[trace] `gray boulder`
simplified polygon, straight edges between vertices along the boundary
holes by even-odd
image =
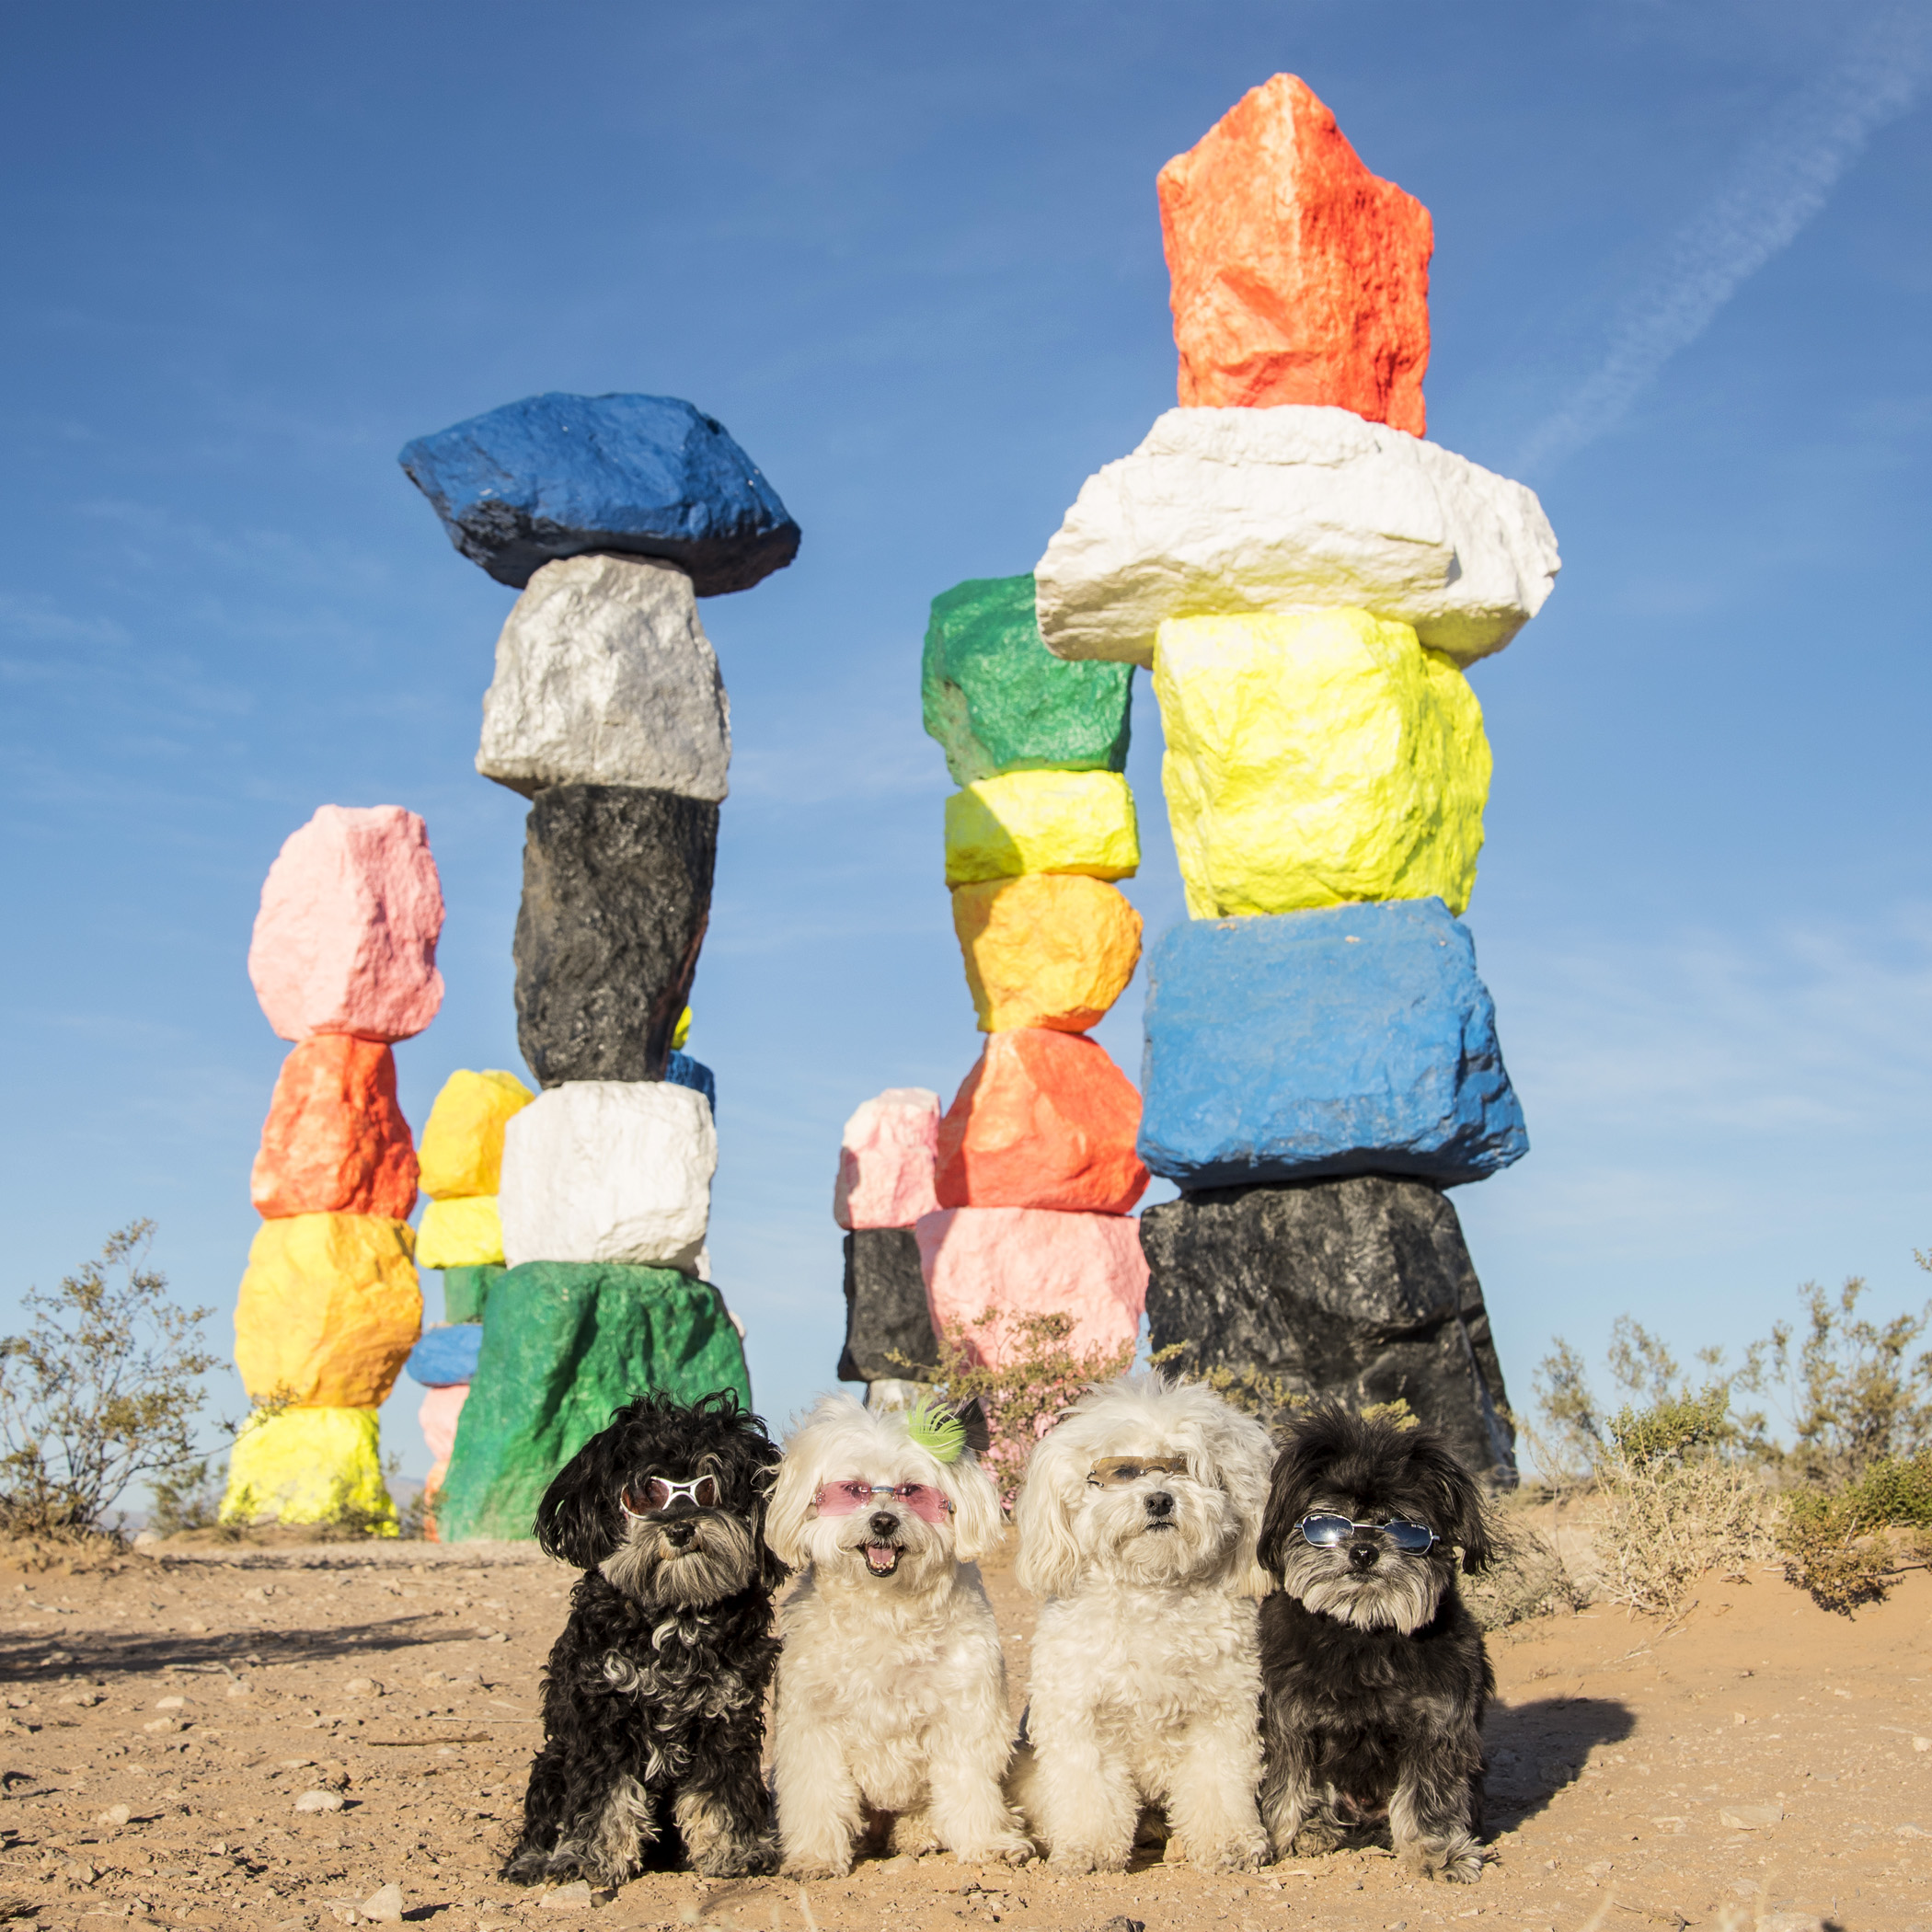
[[[1153,1348],[1187,1344],[1189,1366],[1257,1367],[1307,1395],[1335,1397],[1355,1407],[1403,1398],[1421,1420],[1439,1429],[1472,1472],[1499,1486],[1515,1485],[1514,1433],[1482,1295],[1453,1204],[1435,1186],[1411,1178],[1363,1177],[1202,1190],[1144,1212],[1140,1234],[1151,1271],[1146,1302]]]
[[[937,1366],[940,1352],[933,1332],[916,1239],[912,1228],[866,1228],[845,1234],[844,1289],[847,1311],[846,1340],[835,1373],[844,1381],[926,1380],[923,1371]]]
[[[688,995],[708,916],[719,827],[718,804],[662,790],[595,785],[550,786],[537,795],[526,822],[523,896],[513,941],[519,1045],[534,1074],[546,1088],[569,1081],[663,1079],[674,1029]]]
[[[716,803],[725,798],[730,748],[728,702],[715,654],[699,621],[691,578],[674,565],[648,559],[592,554],[548,563],[535,574],[500,634],[476,764],[479,773],[527,796],[558,784],[624,785],[673,792]]]

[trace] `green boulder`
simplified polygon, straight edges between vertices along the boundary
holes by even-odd
[[[506,1271],[501,1263],[489,1263],[443,1270],[444,1320],[451,1324],[482,1322],[491,1283]]]
[[[607,1422],[614,1409],[654,1388],[688,1399],[729,1388],[749,1408],[749,1383],[740,1340],[716,1288],[673,1271],[626,1264],[537,1262],[507,1269],[489,1287],[477,1368],[463,1411],[436,1517],[443,1540],[529,1537],[540,1496],[561,1466]]]
[[[1034,577],[967,581],[934,599],[921,667],[924,729],[943,747],[951,776],[960,787],[1010,771],[1033,769],[1124,771],[1129,743],[1132,664],[1106,661],[1061,660],[1047,650],[1037,628]]]

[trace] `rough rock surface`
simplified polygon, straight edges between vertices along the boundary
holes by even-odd
[[[674,1271],[622,1265],[544,1261],[509,1270],[492,1287],[470,1400],[464,1409],[439,1512],[439,1532],[444,1540],[530,1536],[537,1501],[556,1471],[608,1421],[613,1409],[649,1389],[663,1389],[686,1401],[718,1389],[730,1389],[749,1408],[750,1391],[740,1340],[716,1289]]]
[[[623,1262],[655,1268],[691,1269],[705,1240],[718,1144],[709,1105],[699,1092],[664,1082],[585,1081],[550,1088],[508,1124],[500,1202],[506,1259],[512,1268],[530,1261]]]
[[[667,1056],[664,1078],[669,1083],[684,1087],[702,1094],[716,1114],[716,1076],[709,1066],[673,1048]]]
[[[708,915],[717,845],[718,805],[655,789],[574,785],[550,788],[538,795],[527,818],[522,899],[513,944],[519,1047],[543,1087],[568,1081],[654,1081],[662,1078],[673,1033],[686,1002]]]
[[[944,748],[950,775],[961,786],[1018,769],[1124,770],[1130,737],[1132,667],[1094,662],[1073,664],[1045,650],[1036,619],[1034,579],[1029,575],[962,582],[934,600],[921,662],[924,730]]]
[[[1098,1023],[1127,988],[1141,955],[1142,917],[1112,885],[1078,874],[1036,873],[957,887],[952,893],[953,921],[980,1030],[995,1033],[1029,1026],[1082,1033]]]
[[[860,1104],[843,1128],[833,1213],[837,1225],[845,1229],[907,1228],[938,1205],[933,1184],[941,1103],[936,1091],[916,1087],[895,1087]]]
[[[405,1365],[408,1375],[420,1385],[432,1387],[469,1383],[473,1379],[482,1336],[481,1325],[475,1322],[435,1326],[425,1330],[408,1355]]]
[[[509,1119],[536,1098],[515,1075],[505,1070],[458,1070],[449,1075],[431,1109],[419,1148],[421,1190],[435,1200],[495,1194],[499,1190],[504,1126]]]
[[[923,1371],[938,1365],[939,1351],[932,1328],[916,1236],[912,1228],[878,1226],[848,1231],[844,1239],[844,1288],[846,1308],[845,1339],[835,1373],[843,1381],[926,1380]]]
[[[1422,650],[1409,627],[1344,609],[1302,615],[1168,619],[1159,629],[1154,680],[1165,732],[1163,787],[1190,917],[1282,913],[1352,902],[1440,897],[1459,915],[1473,891],[1492,762],[1478,703],[1463,673],[1442,654]]]
[[[555,784],[589,783],[645,787],[716,802],[725,798],[730,747],[728,702],[716,656],[700,623],[691,580],[680,568],[650,559],[595,554],[548,563],[533,577],[500,634],[476,763],[477,772],[527,796]]]
[[[1185,1345],[1190,1366],[1254,1366],[1312,1396],[1335,1396],[1355,1406],[1404,1398],[1422,1420],[1442,1429],[1471,1471],[1514,1483],[1513,1431],[1481,1291],[1451,1201],[1427,1182],[1380,1175],[1338,1180],[1216,1190],[1149,1208],[1138,1222],[1151,1272],[1146,1301],[1152,1346]]]
[[[498,1197],[493,1194],[455,1197],[429,1202],[419,1225],[416,1257],[419,1269],[457,1270],[503,1262],[502,1234]]]
[[[945,808],[945,876],[949,887],[1035,872],[1076,873],[1110,880],[1131,876],[1139,868],[1139,841],[1133,794],[1124,776],[1110,772],[1019,771],[979,781],[948,798]]]
[[[1160,169],[1157,187],[1179,363],[1179,400],[1183,407],[1333,405],[1419,436],[1426,427],[1421,383],[1429,357],[1428,270],[1433,242],[1431,215],[1419,201],[1365,168],[1328,109],[1298,77],[1281,73],[1247,94],[1195,146]]]
[[[309,1213],[263,1223],[253,1239],[236,1308],[236,1364],[250,1398],[260,1403],[279,1395],[300,1406],[352,1409],[378,1406],[387,1395],[421,1329],[422,1303],[412,1253],[413,1231],[402,1221],[348,1213]]]
[[[800,533],[776,494],[720,423],[680,399],[642,395],[577,396],[552,392],[523,399],[410,443],[399,455],[400,466],[433,505],[455,547],[500,581],[522,589],[545,563],[590,552],[606,551],[666,559],[691,573],[699,596],[744,590],[793,560]]]
[[[393,1053],[386,1043],[347,1035],[313,1035],[292,1049],[279,1074],[251,1176],[251,1201],[265,1218],[335,1211],[404,1220],[413,1210],[418,1187],[418,1163],[408,1123],[397,1103]]]
[[[1036,569],[1039,624],[1048,649],[1068,659],[1103,659],[1151,665],[1157,626],[1167,617],[1357,607],[1414,627],[1422,643],[1465,664],[1501,650],[1546,602],[1559,566],[1555,537],[1534,492],[1435,445],[1336,408],[1178,409],[1161,416],[1137,450],[1090,477]]]
[[[1146,1189],[1150,1176],[1134,1151],[1141,1113],[1140,1096],[1100,1045],[1089,1038],[1050,1029],[1026,1029],[992,1034],[938,1128],[936,1189],[941,1208],[1001,1207],[1126,1214]]]
[[[297,1042],[317,1033],[348,1033],[392,1042],[427,1028],[440,1007],[443,987],[434,957],[444,913],[440,883],[421,818],[399,807],[345,808],[327,804],[285,841],[264,882],[248,955],[248,973],[264,1013],[279,1036]]]
[[[236,1440],[230,1454],[228,1484],[220,1514],[224,1522],[277,1521],[296,1524],[337,1520],[348,1511],[394,1522],[396,1512],[382,1475],[378,1441],[378,1416],[374,1407],[304,1407],[286,1409],[252,1421]]]
[[[1166,935],[1149,956],[1140,1157],[1187,1190],[1362,1173],[1409,1174],[1449,1185],[1482,1179],[1520,1158],[1529,1145],[1522,1112],[1502,1062],[1490,996],[1477,973],[1473,940],[1438,899],[1181,925]]]
[[[1131,1349],[1137,1335],[1148,1279],[1135,1217],[1026,1208],[960,1208],[942,1210],[922,1218],[915,1230],[933,1324],[939,1334],[965,1343],[976,1361],[999,1367],[1024,1347],[1012,1318],[1034,1314],[1064,1314],[1075,1321],[1067,1345],[1077,1357]]]
[[[450,1267],[443,1270],[443,1280],[444,1320],[450,1323],[473,1323],[482,1321],[490,1286],[505,1270],[500,1263]]]

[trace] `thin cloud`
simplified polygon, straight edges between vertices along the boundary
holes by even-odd
[[[1842,57],[1801,91],[1738,159],[1707,207],[1677,235],[1656,270],[1619,308],[1603,360],[1563,403],[1532,432],[1513,466],[1527,474],[1546,471],[1613,428],[1671,358],[1696,339],[1746,280],[1793,241],[1877,131],[1910,108],[1932,69],[1932,16],[1919,0],[1904,0],[1867,23]]]

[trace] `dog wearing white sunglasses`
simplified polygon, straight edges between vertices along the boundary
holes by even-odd
[[[966,1862],[1022,1858],[1031,1849],[1001,1792],[1012,1739],[1004,1664],[994,1616],[973,1560],[995,1547],[1004,1532],[996,1489],[973,1455],[958,1418],[934,1404],[874,1413],[845,1394],[823,1396],[787,1437],[764,1533],[777,1560],[804,1574],[780,1607],[782,1646],[773,1723],[773,1765],[778,1834],[786,1872],[800,1878],[844,1876],[862,1848],[915,1853],[945,1847]]]
[[[1033,1647],[1026,1742],[1013,1789],[1054,1867],[1074,1873],[1126,1869],[1144,1805],[1160,1807],[1189,1861],[1211,1871],[1257,1867],[1268,1850],[1255,1796],[1260,1770],[1257,1598],[1268,1586],[1255,1552],[1273,1449],[1264,1428],[1208,1388],[1147,1374],[1095,1388],[1070,1408],[1032,1453],[1017,1508],[1019,1582],[1043,1599]]]

